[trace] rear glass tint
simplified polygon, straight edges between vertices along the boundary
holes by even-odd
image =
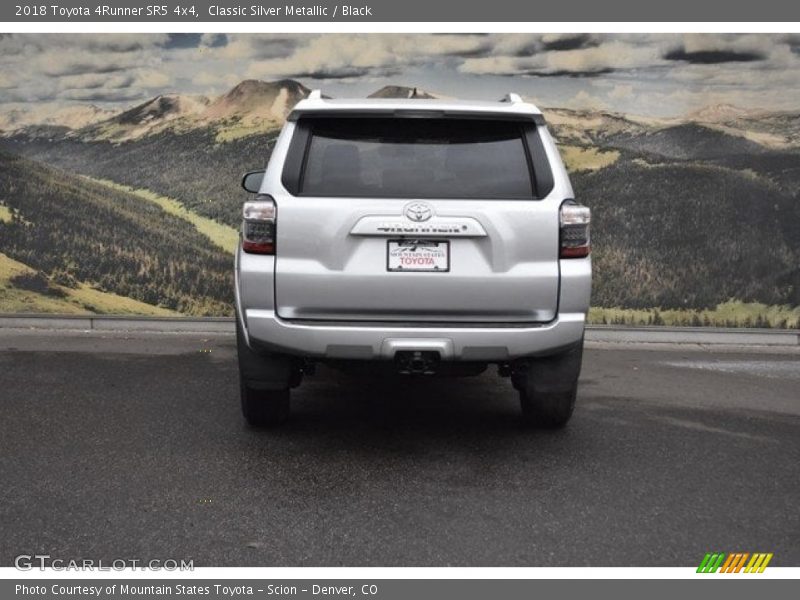
[[[436,118],[313,118],[300,193],[307,196],[390,197],[406,198],[529,199],[534,197],[532,179],[524,139],[524,126],[520,123],[491,120]]]

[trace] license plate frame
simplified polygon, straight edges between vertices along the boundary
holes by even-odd
[[[416,272],[443,273],[451,271],[450,240],[398,238],[387,240],[386,263],[387,272]],[[413,252],[413,258],[429,258],[433,260],[430,267],[423,264],[411,264],[407,266],[400,264],[402,253],[407,255]],[[436,249],[436,253],[430,253],[426,256],[424,249]],[[420,248],[424,252],[419,252]]]

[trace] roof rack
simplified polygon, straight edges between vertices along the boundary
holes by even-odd
[[[523,102],[522,98],[518,94],[509,92],[499,102],[505,102],[514,104]]]

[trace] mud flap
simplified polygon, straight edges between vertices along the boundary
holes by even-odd
[[[513,366],[511,376],[513,387],[518,390],[526,390],[534,394],[568,393],[574,389],[581,371],[583,348],[583,337],[581,341],[566,351],[555,355],[521,360]]]
[[[238,318],[236,318],[236,325],[238,360],[239,370],[242,381],[246,383],[247,387],[254,390],[283,390],[300,385],[301,371],[297,360],[293,357],[250,348],[245,341]]]

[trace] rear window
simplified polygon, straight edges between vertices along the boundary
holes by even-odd
[[[492,120],[433,118],[313,118],[299,190],[305,196],[387,197],[409,198],[529,199],[535,196],[522,123]]]

